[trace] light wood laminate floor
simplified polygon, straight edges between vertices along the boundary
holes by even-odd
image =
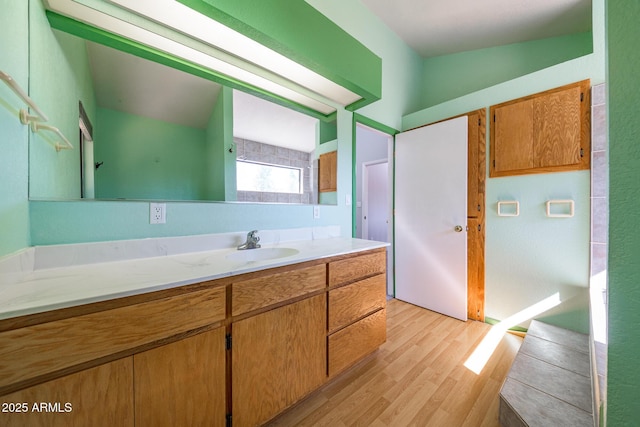
[[[489,325],[473,321],[462,322],[394,299],[387,302],[387,342],[371,356],[273,421],[271,426],[377,426],[498,427],[498,392],[523,339],[510,334],[505,334],[479,376],[466,368],[464,363],[490,329]]]

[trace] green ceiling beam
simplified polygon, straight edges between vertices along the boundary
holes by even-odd
[[[301,0],[177,0],[187,6],[219,22],[310,69],[334,82],[359,95],[363,98],[346,107],[349,111],[360,108],[382,98],[382,60],[358,41],[306,2]]]

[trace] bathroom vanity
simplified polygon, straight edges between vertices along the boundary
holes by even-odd
[[[25,301],[31,291],[38,290],[43,304],[20,306],[20,298],[12,293],[0,319],[0,420],[2,425],[134,425],[138,426],[181,425],[253,426],[265,423],[375,350],[386,340],[386,244],[355,239],[334,238],[282,244],[298,254],[280,258],[254,261],[229,261],[237,251],[223,250],[59,268],[23,274],[12,286],[22,286]],[[53,302],[56,291],[45,283],[81,281],[84,276],[87,288],[92,288],[92,280],[129,282],[108,296],[88,295]],[[135,291],[136,275],[145,286]],[[163,279],[163,271],[174,275]],[[157,283],[150,287],[154,275]]]

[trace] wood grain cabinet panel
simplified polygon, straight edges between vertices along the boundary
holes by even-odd
[[[543,173],[586,169],[590,168],[590,81],[586,80],[494,106],[489,109],[493,125],[490,148],[490,176],[494,177],[536,173]]]
[[[266,307],[322,289],[326,288],[326,267],[324,263],[314,266],[291,270],[233,283],[232,288],[232,315],[237,316],[255,310]]]
[[[334,151],[327,153],[319,155],[318,187],[319,185],[318,192],[333,192],[337,191],[337,151]]]
[[[330,333],[354,322],[378,309],[386,307],[386,275],[382,274],[349,285],[330,290],[329,293],[329,310],[328,321]]]
[[[218,426],[222,427],[226,425],[226,393],[225,328],[221,327],[179,341],[134,355],[135,381],[135,423],[136,427],[173,426]]]
[[[382,309],[367,317],[333,334],[328,337],[328,368],[329,376],[333,376],[347,368],[374,351],[386,341],[386,310]]]
[[[326,378],[326,295],[319,295],[233,323],[232,328],[232,413],[234,426],[257,426],[267,421],[323,383]]]
[[[333,287],[342,284],[351,282],[377,274],[386,272],[386,249],[383,248],[367,254],[348,258],[329,263],[329,287]]]
[[[7,331],[0,333],[0,394],[10,391],[15,385],[45,375],[122,352],[178,334],[224,320],[226,312],[226,292],[224,287],[216,287],[147,302]]]
[[[74,427],[97,426],[134,427],[133,374],[133,360],[132,356],[37,385],[0,397],[2,408],[0,415],[0,425],[7,427]],[[20,406],[26,412],[16,412],[16,404]]]

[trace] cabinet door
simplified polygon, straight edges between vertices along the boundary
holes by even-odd
[[[137,427],[166,425],[177,426],[226,426],[226,391],[225,328],[221,327],[201,334],[134,355],[135,377],[135,421]]]
[[[527,100],[495,108],[494,114],[494,129],[495,135],[494,142],[495,146],[494,171],[499,172],[529,169],[534,166],[533,131],[533,100]]]
[[[233,323],[232,328],[233,343],[232,348],[232,413],[234,426],[252,426],[259,425],[273,417],[308,393],[322,384],[326,377],[326,296],[323,294]]]
[[[0,397],[1,406],[0,425],[8,427],[34,427],[41,426],[45,427],[130,426],[134,426],[133,377],[133,357],[128,357],[119,360],[73,374]]]
[[[319,192],[332,192],[337,191],[337,150],[332,152],[326,153],[319,156]]]
[[[493,129],[491,133],[490,156],[490,176],[494,177],[536,173],[544,173],[586,169],[590,168],[590,81],[586,80],[494,106],[490,109],[493,120]]]
[[[533,125],[534,141],[534,167],[539,168],[580,164],[581,158],[580,154],[581,142],[581,92],[582,88],[578,86],[551,93],[533,100],[533,113],[534,121]]]

